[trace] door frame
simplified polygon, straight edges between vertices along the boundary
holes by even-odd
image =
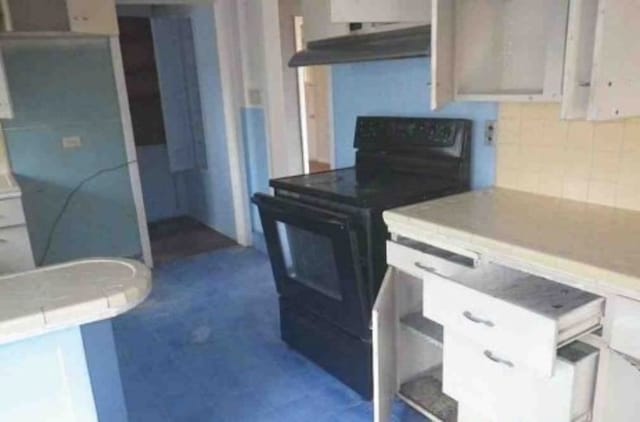
[[[242,70],[241,59],[237,50],[235,33],[238,19],[234,0],[117,0],[116,5],[140,5],[211,6],[214,11],[214,24],[216,35],[216,48],[218,55],[226,138],[234,216],[236,240],[241,246],[251,246],[253,242],[251,228],[247,182],[245,173],[244,150],[242,143],[240,113],[242,93],[242,83],[240,75]],[[131,163],[129,171],[137,214],[144,260],[147,265],[153,265],[144,203],[135,146],[119,40],[119,36],[112,36],[111,40],[112,56],[125,139],[128,159]]]

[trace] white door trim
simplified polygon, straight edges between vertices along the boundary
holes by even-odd
[[[242,65],[237,40],[238,22],[236,0],[117,0],[117,4],[154,5],[209,5],[214,8],[215,26],[217,43],[216,48],[219,60],[223,108],[233,204],[236,240],[241,246],[251,246],[253,242],[249,210],[249,203],[247,183],[245,172],[244,149],[242,145],[240,111],[243,97],[242,80]],[[126,108],[130,126],[130,117],[128,101],[126,101],[126,88],[124,84],[119,89],[124,88],[125,104],[121,104],[121,108]],[[138,181],[138,191],[142,192],[139,182],[139,177],[136,164],[136,173]],[[144,205],[142,205],[142,217],[144,217]],[[131,131],[131,142],[133,142],[133,135]],[[146,232],[146,216],[144,219]],[[126,119],[123,115],[123,124]],[[133,150],[135,152],[135,144]]]
[[[214,0],[213,3],[221,85],[230,175],[236,231],[236,241],[243,246],[252,246],[253,240],[250,217],[250,210],[248,188],[245,169],[244,150],[241,134],[242,132],[240,114],[244,96],[242,76],[243,69],[241,54],[239,47],[239,31],[244,30],[239,28],[238,8],[235,0]]]
[[[124,69],[119,39],[116,35],[110,38],[110,48],[112,57],[113,71],[117,92],[124,138],[125,148],[133,197],[136,210],[138,225],[138,229],[142,248],[143,260],[148,267],[153,267],[153,260],[147,223],[147,219],[143,196],[132,123],[126,86]]]

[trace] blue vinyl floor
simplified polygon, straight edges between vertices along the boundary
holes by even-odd
[[[137,308],[113,321],[113,325],[130,422],[224,422],[265,421],[344,422],[373,420],[371,403],[364,401],[355,393],[284,344],[279,335],[277,298],[268,258],[256,250],[236,247],[177,261],[161,266],[154,271],[154,287],[150,298]],[[393,415],[394,422],[417,422],[425,419],[398,402]]]

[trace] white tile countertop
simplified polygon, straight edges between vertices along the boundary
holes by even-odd
[[[0,345],[60,329],[84,324],[114,317],[131,309],[143,301],[151,291],[151,271],[143,264],[133,260],[98,258],[66,263],[0,277]]]
[[[425,242],[445,244],[467,249],[491,257],[497,257],[531,265],[578,279],[588,288],[606,291],[640,299],[640,212],[499,188],[470,192],[399,208],[384,212],[384,218],[390,232]]]
[[[18,197],[22,194],[20,188],[15,179],[11,173],[7,172],[8,173],[0,173],[0,200],[10,198]]]

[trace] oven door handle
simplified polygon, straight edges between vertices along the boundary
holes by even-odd
[[[299,203],[289,199],[280,198],[258,193],[253,196],[252,202],[258,206],[261,211],[265,211],[285,217],[296,216],[309,220],[314,220],[326,224],[330,224],[344,229],[350,226],[353,222],[351,216],[334,212],[328,210],[302,203]]]

